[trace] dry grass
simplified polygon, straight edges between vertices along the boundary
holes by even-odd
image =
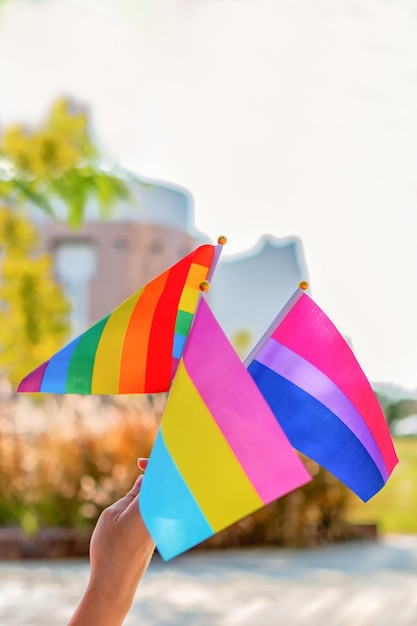
[[[160,418],[162,406],[155,405],[155,398],[52,396],[40,399],[23,396],[16,398],[3,398],[0,415],[0,525],[19,525],[28,533],[35,533],[40,527],[51,526],[85,527],[94,523],[101,510],[128,490],[138,473],[136,463],[137,456],[149,456]]]

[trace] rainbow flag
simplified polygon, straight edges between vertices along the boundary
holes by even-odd
[[[368,500],[383,487],[398,461],[383,412],[367,379],[348,344],[325,314],[302,289],[298,289],[249,356],[245,362],[250,373],[293,446],[334,474],[364,501]]]
[[[151,453],[141,490],[139,506],[145,523],[162,557],[167,560],[185,551],[249,514],[309,481],[310,477],[255,384],[219,326],[204,299],[201,298],[168,399],[161,426]]]
[[[154,393],[168,390],[176,370],[200,295],[200,283],[211,278],[223,245],[202,245],[169,269],[147,284],[124,302],[111,313],[71,342],[24,378],[18,387],[17,392],[46,392],[58,394],[107,394]]]

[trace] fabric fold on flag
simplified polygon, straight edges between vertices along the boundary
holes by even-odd
[[[258,509],[309,481],[311,478],[258,389],[215,319],[205,300],[201,298],[168,399],[161,425],[151,453],[141,490],[139,504],[144,521],[162,557],[167,560],[176,556]]]
[[[163,273],[148,283],[109,314],[63,348],[24,378],[18,387],[17,392],[46,392],[58,394],[105,394],[156,393],[168,390],[176,370],[200,295],[200,283],[212,275],[223,246],[207,244],[199,247]]]
[[[389,430],[384,415],[370,384],[348,344],[327,316],[302,289],[298,289],[245,361],[250,373],[293,446],[334,474],[364,501],[368,500],[384,486],[398,461]]]

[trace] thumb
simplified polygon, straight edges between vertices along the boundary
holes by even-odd
[[[116,502],[109,508],[116,512],[117,517],[125,511],[138,497],[143,479],[143,475],[140,475],[136,480],[134,484],[127,494]]]

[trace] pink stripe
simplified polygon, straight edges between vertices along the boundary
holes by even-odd
[[[386,421],[381,408],[367,379],[349,346],[333,324],[308,295],[304,293],[273,334],[272,337],[308,361],[326,375],[345,395],[362,416],[377,443],[386,463],[389,474],[398,461],[388,428],[380,428],[381,420]]]
[[[214,318],[205,301],[202,299],[192,327],[191,333],[183,355],[184,363],[188,373],[211,414],[263,502],[267,503],[277,498],[277,480],[280,479],[281,496],[311,479],[309,475],[300,461],[260,392]]]
[[[49,360],[39,366],[24,378],[20,383],[17,389],[17,392],[39,392],[43,377],[44,373],[49,362]]]

